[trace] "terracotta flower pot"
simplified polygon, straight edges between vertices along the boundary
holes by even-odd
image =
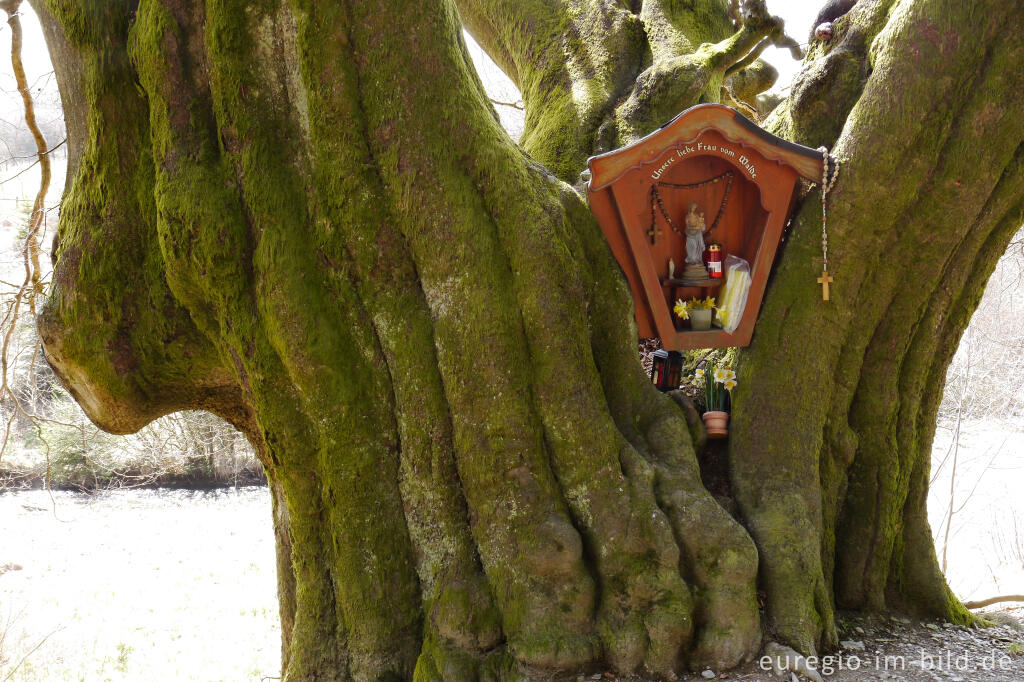
[[[728,435],[727,425],[729,416],[728,412],[714,410],[703,413],[702,417],[704,421],[708,438],[722,438]]]
[[[711,325],[713,309],[692,309],[688,311],[692,331],[693,330],[709,330]]]

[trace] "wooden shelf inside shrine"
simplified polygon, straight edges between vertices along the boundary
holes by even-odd
[[[672,279],[660,279],[662,286],[712,288],[716,288],[720,286],[724,283],[724,279],[720,278],[688,279],[670,278]]]

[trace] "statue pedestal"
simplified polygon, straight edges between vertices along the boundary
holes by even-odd
[[[702,264],[686,264],[685,268],[683,272],[682,279],[689,280],[699,280],[708,279],[709,276],[706,267]]]

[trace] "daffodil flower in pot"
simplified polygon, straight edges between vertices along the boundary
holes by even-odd
[[[715,309],[716,302],[714,297],[708,297],[704,299],[695,298],[685,301],[678,299],[673,309],[676,315],[681,319],[690,321],[691,329],[696,331],[709,330],[711,327],[712,316]]]
[[[702,416],[705,423],[708,438],[721,438],[728,435],[727,427],[731,402],[731,392],[736,387],[735,373],[730,367],[714,366],[709,372],[698,368],[694,379],[696,383],[703,383],[704,387],[706,410]]]

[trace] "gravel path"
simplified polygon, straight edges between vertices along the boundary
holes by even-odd
[[[967,628],[945,623],[913,623],[909,619],[847,616],[840,624],[841,649],[815,662],[817,671],[824,682],[867,682],[874,681],[901,682],[1001,682],[1024,681],[1024,606],[999,610],[991,609],[982,615],[999,622],[993,627]],[[790,682],[812,679],[790,671],[777,675],[768,659],[760,659],[728,672],[709,671],[680,676],[681,680],[720,680],[754,682]],[[577,682],[604,680],[611,682],[653,682],[648,678],[605,673],[576,677]]]

